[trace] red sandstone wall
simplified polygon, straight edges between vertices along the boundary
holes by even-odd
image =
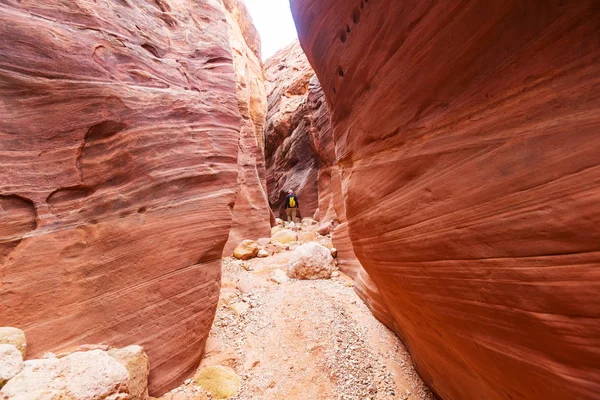
[[[250,19],[245,5],[239,0],[225,0],[226,13],[236,76],[236,89],[242,122],[238,159],[238,185],[235,204],[232,211],[233,217],[231,231],[223,252],[223,256],[231,256],[236,246],[246,239],[256,239],[270,236],[271,221],[272,213],[268,201],[266,185],[266,175],[264,149],[264,130],[267,107],[263,67],[260,52],[260,38]]]
[[[319,160],[314,150],[310,134],[311,124],[310,112],[306,106],[306,102],[310,80],[315,75],[297,41],[278,52],[265,63],[265,73],[268,103],[267,122],[265,133],[265,153],[267,169],[267,183],[269,202],[276,217],[285,219],[285,198],[289,189],[294,190],[298,197],[300,205],[299,210],[300,217],[312,217],[318,207],[319,197],[317,182],[319,171]]]
[[[151,392],[160,393],[178,383],[198,365],[219,296],[220,257],[229,232],[237,178],[237,152],[241,122],[225,10],[221,3],[202,1],[147,1],[121,0],[112,2],[7,0],[0,3],[0,227],[0,325],[12,325],[26,330],[30,357],[40,357],[43,353],[79,344],[103,342],[118,346],[136,343],[143,345],[151,358]]]
[[[597,89],[600,82],[600,8],[594,0],[569,3],[556,1],[454,2],[355,0],[291,0],[301,42],[322,84],[330,107],[350,237],[357,255],[383,299],[375,303],[375,312],[398,332],[412,353],[417,370],[434,391],[443,399],[596,399],[600,390],[600,264],[600,97]]]

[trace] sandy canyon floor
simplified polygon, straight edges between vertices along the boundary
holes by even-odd
[[[243,379],[236,399],[305,399],[309,400],[342,399],[396,399],[427,400],[435,398],[414,370],[408,352],[396,336],[375,318],[355,293],[352,280],[343,274],[329,280],[304,281],[288,280],[284,273],[292,251],[285,251],[269,257],[242,262],[231,258],[223,258],[223,277],[220,303],[207,346],[206,355],[199,369],[213,365],[221,365],[233,368]],[[212,397],[196,387],[193,380],[188,380],[185,385],[164,396],[165,400],[205,399]]]

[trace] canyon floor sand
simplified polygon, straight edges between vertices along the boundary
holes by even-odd
[[[282,273],[292,252],[287,251],[262,259],[255,259],[245,262],[227,258],[223,260],[223,276],[221,300],[207,346],[206,356],[199,369],[212,365],[223,365],[231,367],[243,378],[237,400],[257,399],[397,399],[428,400],[434,398],[412,367],[409,354],[395,335],[375,319],[353,290],[351,279],[343,275],[329,280],[303,281],[287,280]],[[188,386],[177,389],[180,394],[197,392],[191,381]]]

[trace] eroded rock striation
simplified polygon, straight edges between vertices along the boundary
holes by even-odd
[[[33,357],[81,344],[102,342],[117,346],[140,344],[147,350],[151,362],[150,391],[160,394],[193,372],[201,356],[219,296],[220,258],[229,233],[239,174],[258,171],[250,160],[238,175],[238,153],[250,157],[261,121],[257,59],[257,41],[246,14],[232,1],[133,1],[95,2],[76,0],[67,2],[6,0],[0,4],[0,233],[0,324],[22,326],[29,339],[28,353]],[[242,38],[247,42],[238,46],[245,54],[232,56],[232,48]],[[241,101],[243,81],[247,84],[247,102]]]
[[[288,190],[293,189],[299,198],[299,218],[312,217],[318,207],[318,191],[317,182],[319,163],[309,131],[310,127],[310,118],[307,113],[306,102],[310,81],[315,75],[297,41],[278,52],[265,63],[265,73],[268,103],[267,124],[265,132],[265,155],[267,167],[267,182],[269,202],[276,216],[285,220],[285,199]]]
[[[223,0],[227,13],[230,40],[236,77],[236,91],[238,98],[239,110],[242,117],[238,157],[238,185],[235,204],[232,211],[233,215],[232,225],[228,241],[224,249],[224,255],[229,256],[244,239],[256,239],[268,235],[273,219],[267,196],[266,175],[264,149],[264,130],[267,107],[263,68],[260,51],[260,37],[250,19],[244,3],[240,0]]]
[[[463,2],[414,0],[401,2],[321,0],[291,0],[292,10],[299,28],[299,38],[324,89],[330,111],[347,220],[347,234],[358,257],[370,277],[363,293],[370,299],[375,313],[399,334],[411,352],[417,370],[434,391],[443,399],[594,399],[600,391],[600,323],[600,292],[598,284],[600,203],[600,98],[596,92],[600,77],[599,8],[597,2]]]
[[[278,215],[285,219],[284,201],[287,190],[292,189],[299,195],[302,215],[314,215],[321,223],[318,233],[325,235],[331,233],[332,240],[338,251],[338,265],[341,270],[355,279],[357,292],[365,302],[384,308],[379,298],[377,290],[355,256],[352,244],[349,237],[339,169],[335,153],[333,134],[326,99],[320,84],[297,41],[279,52],[266,62],[269,109],[265,133],[269,196],[272,207]]]

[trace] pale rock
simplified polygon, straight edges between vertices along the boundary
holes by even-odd
[[[257,252],[257,257],[260,258],[265,258],[269,256],[269,255],[268,251],[264,249],[260,249],[258,253]]]
[[[215,366],[209,366],[202,370],[195,379],[196,383],[205,390],[211,393],[212,397],[216,399],[224,399],[236,396],[241,384],[241,379],[232,368],[219,365]]]
[[[330,221],[329,223],[321,224],[316,232],[323,236],[328,235],[331,231],[333,227],[332,223]]]
[[[148,399],[148,380],[150,365],[148,357],[141,346],[134,345],[123,348],[108,349],[107,354],[116,360],[127,369],[129,376],[129,395],[128,400],[144,400]]]
[[[318,224],[318,223],[315,219],[307,217],[303,219],[302,220],[301,225],[303,228],[306,227],[310,227],[310,226]]]
[[[302,243],[317,241],[317,236],[315,232],[311,231],[305,232],[307,231],[301,231],[297,233],[298,241]]]
[[[281,226],[278,225],[271,228],[271,237],[280,231],[284,230],[285,229],[283,225]]]
[[[221,291],[220,295],[220,299],[224,304],[228,304],[232,302],[232,300],[236,298],[237,297],[237,293],[235,289],[232,289],[234,290],[228,288]]]
[[[25,362],[22,371],[7,383],[0,391],[0,395],[11,400],[15,398],[24,399],[34,398],[39,399],[110,400],[122,400],[129,399],[129,374],[126,367],[100,349],[86,352],[76,352],[62,358],[30,360]]]
[[[259,247],[258,243],[252,240],[245,240],[235,248],[233,256],[237,259],[242,260],[248,260],[255,257],[259,251]]]
[[[333,258],[336,258],[337,256],[337,249],[335,248],[331,248],[330,251]]]
[[[278,218],[275,219],[277,225],[281,227],[285,226],[284,225],[284,221],[282,219]]]
[[[297,240],[297,236],[296,232],[293,231],[288,229],[282,229],[273,234],[271,240],[273,242],[278,242],[282,244],[287,244],[291,242],[293,242]]]
[[[302,245],[297,248],[288,263],[287,275],[293,278],[302,279],[327,279],[331,277],[331,273],[335,270],[334,261],[329,249],[315,242],[311,242]]]
[[[338,271],[333,271],[331,275],[331,277],[338,277],[340,276],[340,272]]]
[[[237,303],[230,304],[229,307],[232,312],[233,312],[237,315],[242,315],[244,314],[248,311],[250,307],[247,303],[241,302],[235,302]]]
[[[11,379],[21,371],[23,367],[23,362],[22,355],[18,348],[12,344],[0,344],[0,386],[5,382]]]
[[[253,269],[251,265],[246,262],[242,262],[240,265],[241,268],[247,271],[252,271]]]
[[[25,358],[27,349],[27,343],[25,333],[20,329],[13,327],[0,327],[0,344],[12,344],[21,352],[23,360]]]
[[[272,281],[279,284],[284,284],[289,283],[289,279],[285,272],[284,271],[280,269],[276,269],[276,270],[272,272],[269,278]]]
[[[270,241],[272,239],[268,238],[259,238],[257,241],[258,245],[263,247],[267,245]]]

